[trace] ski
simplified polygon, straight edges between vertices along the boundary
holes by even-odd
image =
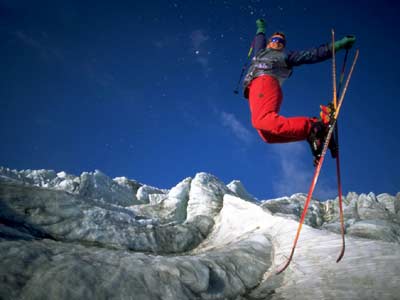
[[[341,250],[337,258],[336,262],[338,263],[343,258],[345,251],[345,229],[343,209],[342,190],[341,178],[340,163],[339,131],[338,124],[337,121],[335,128],[334,134],[334,138],[336,142],[337,147],[336,162],[336,169],[338,189],[338,195],[339,213],[341,233],[342,243]],[[335,110],[337,106],[337,98],[340,92],[341,88],[344,78],[345,68],[347,60],[349,50],[347,48],[346,50],[339,81],[339,87],[340,88],[336,89],[336,60],[334,43],[335,41],[335,33],[332,28],[332,56],[333,58],[332,62],[333,82],[333,103]]]
[[[338,257],[336,261],[338,263],[342,258],[344,254],[345,250],[345,229],[343,212],[342,189],[341,179],[340,162],[339,139],[338,127],[338,123],[336,123],[334,133],[334,138],[337,146],[336,163],[336,169],[338,189],[339,216],[340,220],[341,231],[342,245],[341,250]],[[332,30],[332,68],[333,90],[333,98],[332,102],[335,110],[337,107],[337,98],[339,94],[344,77],[345,66],[347,61],[348,49],[346,52],[341,73],[339,85],[339,89],[337,89],[336,68],[336,59],[334,43],[335,43],[335,33],[333,28]]]
[[[293,257],[295,250],[305,218],[311,198],[315,188],[324,160],[328,147],[331,138],[336,126],[337,119],[339,115],[340,111],[351,77],[359,55],[359,51],[357,48],[353,62],[346,80],[345,85],[343,91],[340,96],[335,112],[334,117],[330,125],[330,127],[326,137],[324,143],[320,159],[315,169],[313,177],[308,193],[300,219],[299,224],[289,258],[287,260],[281,268],[279,268],[276,274],[282,273],[289,265]],[[334,100],[336,96],[335,94]]]

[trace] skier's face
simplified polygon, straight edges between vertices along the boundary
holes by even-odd
[[[285,38],[279,35],[273,35],[269,40],[268,45],[267,43],[267,48],[270,48],[276,50],[283,50],[285,46]]]

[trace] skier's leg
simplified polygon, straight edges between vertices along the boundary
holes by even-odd
[[[280,106],[282,101],[282,92],[278,80],[268,75],[264,75],[257,78],[251,82],[249,100],[253,126],[257,129],[262,138],[269,143],[281,143],[305,140],[309,135],[314,118],[298,117],[287,118],[279,115]]]
[[[270,112],[264,116],[260,119],[253,120],[253,126],[257,128],[264,139],[269,143],[281,143],[299,141],[306,140],[308,137],[311,129],[312,123],[312,119],[305,117],[293,117],[287,118],[281,116],[275,112]]]

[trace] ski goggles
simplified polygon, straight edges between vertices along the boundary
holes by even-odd
[[[286,44],[286,43],[285,39],[284,39],[280,37],[272,37],[270,40],[270,42],[275,42],[280,43],[284,45]]]

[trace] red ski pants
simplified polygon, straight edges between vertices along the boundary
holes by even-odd
[[[252,124],[264,141],[268,143],[284,143],[305,140],[308,136],[310,132],[312,123],[315,119],[306,117],[293,117],[287,118],[279,115],[279,112],[283,97],[281,88],[278,80],[268,75],[263,75],[256,78],[249,84],[249,103],[250,107]]]

